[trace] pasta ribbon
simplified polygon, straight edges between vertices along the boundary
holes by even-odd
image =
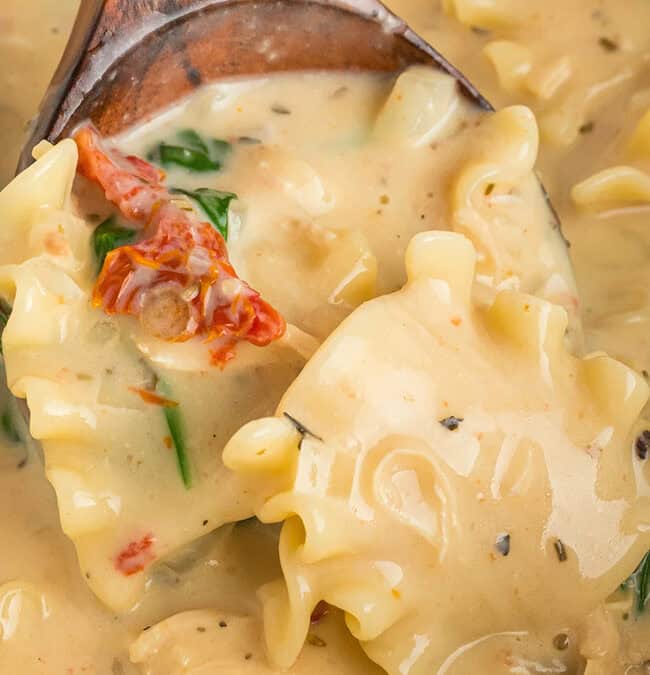
[[[542,643],[568,627],[576,628],[629,572],[650,544],[645,528],[622,524],[646,522],[638,507],[647,497],[646,488],[632,479],[631,439],[637,419],[649,396],[644,380],[626,366],[599,354],[582,360],[564,350],[567,311],[542,299],[508,290],[499,292],[487,310],[473,306],[471,294],[477,255],[468,238],[452,232],[423,232],[412,239],[406,254],[407,283],[400,291],[371,300],[354,311],[320,347],[285,394],[274,417],[262,418],[241,428],[226,445],[223,462],[241,475],[267,481],[269,496],[257,501],[256,512],[262,522],[283,522],[279,555],[284,578],[261,588],[267,649],[276,667],[289,668],[303,646],[313,609],[323,600],[345,612],[346,624],[370,657],[391,675],[443,672],[451,665],[464,673],[470,646],[490,635],[520,661],[536,658],[533,647],[511,641],[511,627],[537,620]],[[559,580],[566,602],[551,606],[540,624],[538,608],[547,591],[537,583],[563,564]],[[598,517],[599,533],[588,526]]]
[[[573,187],[571,191],[572,199],[577,206],[602,211],[618,206],[650,203],[650,176],[639,169],[629,166],[615,166],[596,173]]]
[[[494,67],[500,84],[507,92],[514,92],[520,89],[525,81],[527,75],[531,72],[533,59],[530,49],[518,43],[504,40],[488,42],[483,51]]]
[[[399,76],[388,99],[382,108],[375,122],[373,133],[375,137],[391,142],[404,143],[412,147],[417,147],[440,140],[449,133],[460,109],[460,102],[456,81],[444,72],[428,67],[411,67]]]
[[[510,0],[443,0],[442,4],[443,8],[447,13],[456,17],[460,22],[469,27],[476,26],[487,29],[493,29],[516,24],[519,20],[516,9],[518,5]]]
[[[631,154],[643,157],[650,157],[650,109],[646,111],[637,124],[628,142],[628,149]]]
[[[272,490],[254,478],[244,479],[225,468],[220,457],[225,440],[255,415],[272,413],[287,387],[317,345],[317,341],[293,327],[262,350],[244,339],[238,347],[237,358],[223,371],[210,365],[212,344],[196,337],[177,343],[152,337],[133,317],[107,314],[92,305],[96,266],[91,258],[90,227],[72,212],[71,190],[78,150],[73,141],[65,141],[53,148],[41,147],[45,155],[0,193],[1,236],[7,245],[0,256],[0,291],[12,309],[3,332],[3,355],[11,393],[28,401],[31,434],[42,443],[47,476],[56,492],[62,529],[75,545],[81,576],[102,601],[115,610],[126,611],[141,599],[151,568],[178,548],[222,525],[252,515],[255,492]],[[160,379],[169,385],[175,411],[182,416],[183,424],[170,424],[157,391]],[[182,442],[185,462],[192,469],[192,489],[185,487],[173,444]],[[240,403],[254,399],[256,408]]]

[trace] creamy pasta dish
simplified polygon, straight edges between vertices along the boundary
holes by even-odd
[[[85,122],[68,138],[34,147],[34,164],[14,177],[0,168],[0,327],[2,331],[0,406],[0,673],[10,675],[302,675],[504,675],[508,674],[635,675],[650,673],[650,295],[650,3],[646,0],[528,0],[393,0],[390,7],[471,78],[495,105],[494,113],[478,108],[445,72],[421,64],[396,73],[298,72],[224,80],[204,85],[174,105],[110,138]],[[77,3],[37,0],[55,38],[38,46],[30,10],[12,0],[0,9],[0,55],[42,80],[64,41]],[[9,148],[33,104],[12,95],[0,99],[0,136]],[[11,73],[1,73],[0,82],[11,91]]]

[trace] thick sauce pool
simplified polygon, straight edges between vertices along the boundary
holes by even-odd
[[[355,307],[373,295],[397,289],[405,279],[403,257],[410,237],[421,230],[438,228],[449,215],[448,202],[439,190],[448,190],[476,139],[474,112],[463,109],[443,132],[444,143],[425,154],[420,148],[404,151],[398,164],[381,149],[358,152],[373,132],[372,125],[393,83],[385,79],[352,77],[309,84],[309,101],[295,82],[268,84],[262,81],[202,91],[191,101],[118,140],[121,147],[144,155],[161,138],[185,127],[229,139],[234,149],[227,168],[210,187],[236,191],[240,199],[231,205],[231,255],[240,274],[265,293],[298,328],[320,341]],[[395,0],[390,6],[451,60],[499,107],[523,102],[535,111],[541,132],[539,169],[570,242],[588,349],[604,349],[645,375],[650,371],[649,222],[650,184],[650,134],[643,125],[650,112],[650,4],[645,0],[596,0],[507,2]],[[0,670],[23,675],[173,675],[191,672],[268,674],[256,589],[279,575],[276,532],[250,521],[210,532],[161,564],[147,581],[146,592],[128,613],[113,612],[100,603],[80,574],[75,547],[60,529],[55,494],[45,478],[37,448],[25,449],[7,429],[0,447],[0,508],[5,548],[0,560]],[[20,143],[21,129],[31,115],[62,48],[77,3],[34,0],[26,4],[9,0],[0,7],[0,62],[11,64],[0,75],[0,186],[10,180]],[[587,675],[642,675],[650,658],[648,614],[637,617],[624,593],[594,615],[581,636],[582,656],[558,639],[556,659],[545,672],[581,673],[585,658],[592,658]],[[305,648],[291,672],[380,673],[348,633],[339,614],[332,611],[312,627]],[[558,239],[540,240],[553,262],[537,269],[538,250],[512,253],[523,269],[499,277],[486,268],[478,302],[488,302],[495,284],[516,284],[575,310],[575,294]],[[574,187],[595,174],[620,165],[639,172],[640,182],[611,193]],[[481,672],[539,672],[537,663],[509,666],[501,653],[499,665]],[[170,180],[186,191],[204,186],[199,179],[171,171]],[[288,253],[298,251],[320,275],[287,263]],[[304,123],[312,110],[326,107],[332,114],[310,126]],[[335,240],[337,254],[318,260],[328,236]],[[155,624],[185,610],[193,612],[172,623]],[[529,205],[535,188],[531,181],[522,187]],[[495,655],[483,645],[477,653],[488,663]],[[339,180],[342,165],[355,180]],[[614,173],[603,178],[606,184],[620,184]],[[563,283],[545,284],[554,274]],[[2,412],[11,405],[3,394]]]

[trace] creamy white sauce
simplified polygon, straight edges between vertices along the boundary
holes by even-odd
[[[472,130],[446,136],[452,140],[429,153],[402,150],[404,162],[385,162],[381,149],[358,152],[391,85],[358,77],[352,82],[310,85],[310,101],[302,96],[296,83],[243,85],[225,90],[228,96],[216,104],[213,90],[202,93],[183,110],[173,112],[121,142],[140,152],[175,125],[188,125],[219,137],[260,136],[264,146],[240,144],[230,165],[211,185],[236,191],[242,198],[234,205],[232,254],[239,273],[278,305],[291,321],[322,339],[352,308],[375,293],[396,290],[404,281],[403,257],[411,234],[438,226],[447,204],[437,193],[467,157]],[[597,213],[578,210],[570,199],[571,186],[606,167],[627,163],[648,172],[650,159],[627,154],[626,144],[643,112],[650,106],[648,70],[650,10],[647,0],[632,0],[624,6],[614,0],[565,2],[489,3],[493,10],[474,10],[485,3],[446,2],[447,9],[417,0],[398,0],[391,5],[470,77],[496,106],[525,102],[536,112],[542,128],[539,169],[571,242],[588,349],[604,349],[639,370],[650,370],[648,330],[647,204],[621,205]],[[260,608],[254,594],[259,585],[278,576],[276,540],[253,523],[221,529],[164,564],[151,578],[145,598],[132,612],[116,615],[97,602],[80,575],[74,549],[60,529],[54,496],[35,454],[21,470],[22,450],[10,444],[2,448],[0,503],[6,551],[0,558],[0,665],[18,673],[148,673],[152,675],[187,672],[183,663],[207,672],[268,673],[262,645]],[[531,641],[529,662],[513,662],[510,656],[523,636],[517,631],[481,637],[451,653],[439,672],[465,672],[468,656],[481,672],[583,672],[585,658],[590,658],[587,675],[643,674],[641,663],[650,658],[647,618],[636,620],[626,595],[588,617],[567,651],[548,649],[553,636],[545,633]],[[0,161],[0,184],[10,179],[21,133],[54,66],[76,3],[9,1],[0,8],[0,62],[13,64],[0,73],[0,142],[5,150]],[[317,627],[292,672],[373,673],[378,671],[348,635],[338,616],[330,613]],[[505,86],[480,48],[501,39],[529,48],[527,77]],[[327,242],[330,237],[343,254],[322,260],[323,277],[315,280],[287,263],[287,256]],[[407,673],[426,646],[416,639],[400,667]],[[605,554],[580,571],[587,578],[611,562]],[[138,636],[142,629],[183,611],[206,609],[206,614],[182,615]],[[337,112],[326,120],[311,113],[312,109],[329,105]],[[562,594],[542,592],[539,605],[563,601]],[[275,102],[290,107],[291,116],[268,112]],[[565,528],[567,517],[558,514],[550,528]],[[339,180],[343,166],[358,182]],[[381,263],[375,278],[368,251]],[[597,524],[595,519],[574,528],[577,533]],[[544,286],[538,277],[526,291]],[[330,99],[344,85],[349,91]],[[554,299],[566,292],[566,282]]]

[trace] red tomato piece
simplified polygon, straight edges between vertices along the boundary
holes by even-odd
[[[146,566],[155,560],[155,556],[151,550],[155,540],[151,534],[147,534],[139,540],[130,542],[115,558],[115,568],[126,576],[130,576],[144,570]]]
[[[172,341],[183,341],[199,335],[216,344],[212,354],[213,363],[222,366],[233,357],[235,344],[241,339],[262,347],[283,336],[286,325],[281,315],[244,281],[239,278],[229,261],[224,238],[209,224],[200,220],[195,212],[183,209],[162,183],[165,174],[138,157],[127,157],[113,149],[106,149],[98,132],[91,127],[84,127],[75,136],[79,152],[78,173],[100,185],[109,201],[113,203],[125,218],[141,227],[144,236],[138,243],[119,247],[108,253],[94,289],[93,302],[109,314],[137,315],[155,336]]]

